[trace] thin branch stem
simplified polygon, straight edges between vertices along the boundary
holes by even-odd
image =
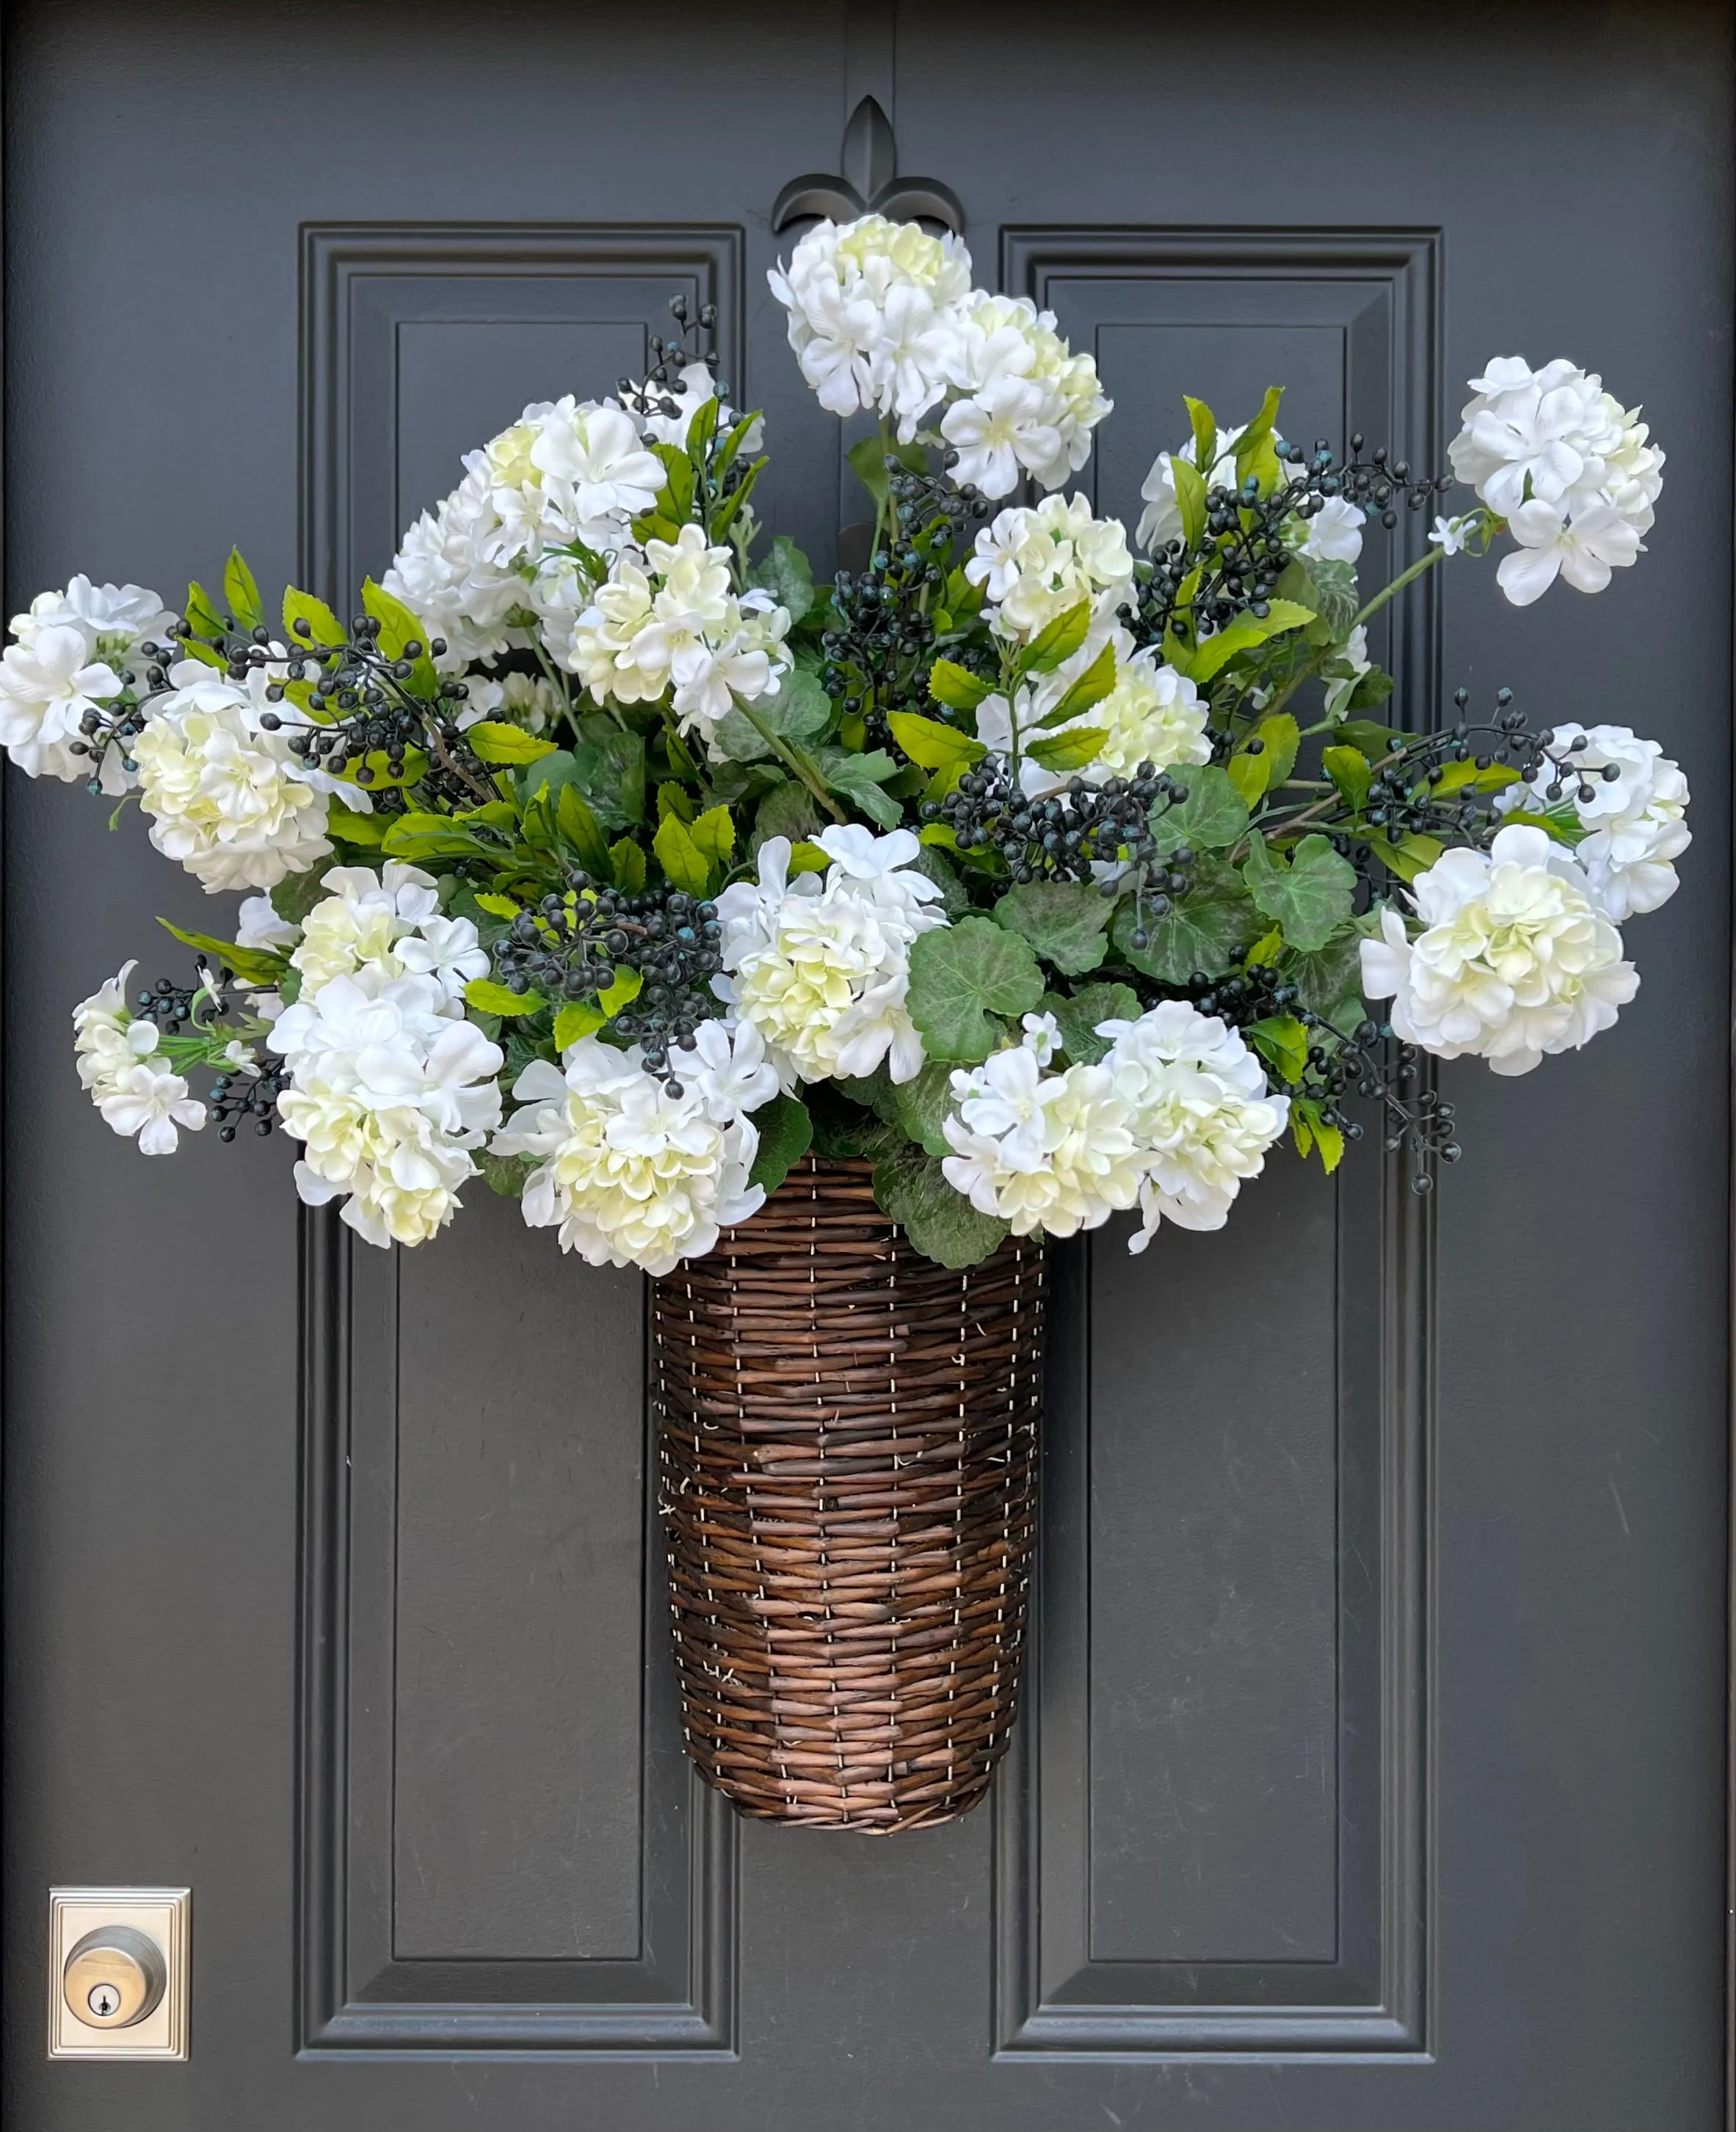
[[[804,751],[785,741],[766,724],[752,706],[738,699],[738,708],[774,753],[839,824],[848,824],[849,816],[833,797],[815,766]]]

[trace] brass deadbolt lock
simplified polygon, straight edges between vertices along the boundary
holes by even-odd
[[[156,2010],[166,1986],[166,1967],[161,1949],[145,1933],[123,1923],[86,1933],[70,1951],[64,1971],[63,1990],[67,2009],[78,2020],[93,2029],[108,2030],[131,2027]]]

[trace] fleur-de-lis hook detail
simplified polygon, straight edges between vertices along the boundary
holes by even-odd
[[[775,233],[805,217],[826,217],[845,222],[871,211],[894,218],[919,218],[938,223],[955,234],[962,233],[964,218],[962,205],[950,189],[935,179],[897,176],[897,149],[892,127],[876,98],[865,94],[852,114],[844,130],[839,174],[809,174],[793,180],[781,190],[773,207],[771,226]]]

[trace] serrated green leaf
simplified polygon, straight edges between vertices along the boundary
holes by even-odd
[[[729,808],[718,805],[699,814],[690,827],[694,843],[713,872],[719,876],[729,870],[735,848],[735,828]]]
[[[380,846],[389,829],[393,826],[393,818],[352,811],[339,800],[328,810],[326,832],[328,838],[354,846],[370,848]]]
[[[569,783],[560,788],[555,807],[555,824],[561,839],[569,846],[581,867],[595,880],[609,872],[608,847],[597,819],[574,783]]]
[[[1056,670],[1081,648],[1089,631],[1091,611],[1089,602],[1081,602],[1045,626],[1021,656],[1018,664],[1026,674],[1042,674]]]
[[[1114,646],[1107,644],[1084,674],[1073,682],[1056,705],[1038,722],[1041,728],[1053,729],[1083,715],[1113,692],[1118,675]]]
[[[983,759],[988,751],[983,744],[952,726],[916,713],[894,711],[887,720],[893,738],[902,752],[913,762],[931,771],[947,771],[955,765],[967,766]]]
[[[474,753],[483,762],[510,766],[527,765],[558,751],[555,743],[531,734],[518,727],[502,722],[483,720],[467,728],[464,737]]]
[[[1263,718],[1248,737],[1260,742],[1267,757],[1267,790],[1281,785],[1292,774],[1299,749],[1300,736],[1296,720],[1286,712]]]
[[[224,573],[224,597],[239,627],[248,631],[262,624],[265,614],[256,581],[238,547],[232,547]]]
[[[490,892],[478,892],[474,900],[478,908],[495,916],[510,920],[521,914],[522,906],[510,897]]]
[[[622,838],[609,847],[610,868],[614,885],[631,896],[642,893],[647,880],[647,862],[642,848],[631,838]]]
[[[1248,1041],[1260,1058],[1276,1069],[1280,1078],[1288,1086],[1300,1083],[1306,1071],[1310,1040],[1307,1026],[1291,1015],[1267,1017],[1248,1025],[1243,1032]]]
[[[362,595],[363,607],[382,624],[376,643],[382,655],[397,660],[406,657],[410,643],[416,643],[421,648],[412,659],[412,671],[404,684],[415,695],[432,698],[439,684],[428,650],[429,631],[411,610],[369,578],[364,582]]]
[[[791,876],[803,873],[823,873],[828,871],[832,862],[824,848],[810,840],[804,839],[792,843],[787,862],[787,874]]]
[[[972,1064],[988,1056],[1002,1039],[1002,1026],[989,1016],[1017,1016],[1033,1009],[1045,990],[1036,957],[1028,943],[984,918],[974,917],[920,935],[911,948],[907,1008],[931,1058]]]
[[[599,1005],[606,1018],[613,1020],[640,994],[644,982],[642,973],[636,968],[626,966],[617,972],[614,982],[597,996]]]
[[[1287,951],[1281,959],[1281,971],[1285,981],[1296,986],[1299,1004],[1346,1035],[1364,1018],[1361,987],[1360,936],[1352,927],[1317,950],[1306,953]]]
[[[1199,468],[1176,455],[1171,459],[1170,470],[1182,522],[1183,537],[1190,550],[1198,546],[1205,536],[1208,519],[1207,480]]]
[[[786,837],[794,844],[810,838],[820,828],[818,804],[805,787],[792,780],[773,786],[760,801],[749,845],[750,852],[757,856],[760,846],[771,837]]]
[[[936,660],[929,673],[929,692],[933,699],[949,708],[973,712],[993,690],[993,684],[954,661],[945,658]]]
[[[1173,661],[1198,684],[1213,678],[1234,658],[1286,631],[1303,627],[1314,618],[1311,610],[1291,602],[1276,598],[1269,601],[1267,615],[1261,617],[1248,611],[1239,615],[1226,627]]]
[[[748,587],[767,591],[789,612],[792,626],[801,622],[812,608],[815,598],[811,568],[805,554],[788,535],[775,535],[766,556],[748,573]],[[731,435],[744,432],[752,418],[748,418]]]
[[[1027,756],[1044,768],[1057,774],[1066,774],[1080,769],[1094,759],[1107,743],[1108,735],[1105,728],[1087,725],[1077,727],[1032,741],[1024,751]]]
[[[340,646],[347,642],[348,632],[329,605],[308,593],[292,588],[285,591],[282,606],[282,619],[286,644],[291,648],[318,643],[329,646]],[[296,624],[299,620],[307,623],[310,634],[304,636],[296,631]]]
[[[890,1084],[895,1119],[909,1138],[930,1155],[939,1158],[952,1152],[944,1134],[944,1121],[952,1109],[953,1101],[950,1087],[951,1067],[941,1062],[928,1061],[911,1081]]]
[[[1195,449],[1194,465],[1201,476],[1208,476],[1215,467],[1218,454],[1216,422],[1211,409],[1200,400],[1184,395],[1184,403],[1188,414]]]
[[[915,860],[911,862],[911,870],[921,873],[941,889],[940,907],[950,919],[969,908],[969,896],[951,862],[933,846],[925,843],[921,845]]]
[[[243,948],[205,934],[186,930],[159,916],[157,922],[176,939],[233,971],[238,978],[262,986],[275,986],[288,968],[287,956],[271,950]]]
[[[1221,860],[1208,857],[1195,862],[1190,886],[1163,918],[1147,920],[1147,946],[1139,950],[1132,944],[1137,922],[1132,898],[1123,899],[1112,924],[1112,940],[1119,954],[1132,968],[1166,984],[1185,986],[1196,971],[1209,979],[1225,974],[1236,958],[1232,951],[1244,947],[1263,929],[1238,874]]]
[[[464,997],[467,1004],[481,1012],[510,1018],[535,1014],[548,1004],[541,995],[533,991],[519,995],[507,987],[487,978],[477,978],[466,984]]]
[[[1356,881],[1355,869],[1322,834],[1307,835],[1289,856],[1272,854],[1262,837],[1254,837],[1242,875],[1257,909],[1281,925],[1287,945],[1304,952],[1320,948],[1351,915]]]
[[[1085,973],[1101,964],[1108,948],[1108,929],[1115,906],[1092,883],[1036,882],[1010,887],[990,913],[996,923],[1022,937],[1040,957],[1068,976]]]
[[[749,1116],[758,1136],[758,1146],[750,1174],[750,1184],[761,1187],[768,1196],[782,1184],[791,1169],[808,1153],[814,1139],[813,1121],[805,1103],[791,1095],[780,1094]]]
[[[1396,746],[1416,737],[1369,720],[1349,719],[1337,726],[1334,732],[1334,741],[1354,747],[1373,764],[1393,751]]]
[[[1352,747],[1334,745],[1324,749],[1321,765],[1349,805],[1359,813],[1366,803],[1372,779],[1370,765],[1359,751]]]
[[[224,618],[201,584],[192,580],[189,585],[184,611],[185,618],[199,636],[218,637],[225,634]],[[190,646],[183,639],[183,648],[191,650]]]
[[[563,1053],[572,1044],[604,1025],[608,1017],[599,1006],[587,1002],[568,1002],[559,1009],[554,1022],[554,1044],[557,1052]]]
[[[1282,396],[1282,387],[1271,387],[1266,391],[1262,408],[1238,439],[1235,448],[1237,483],[1240,485],[1252,474],[1258,482],[1260,495],[1270,495],[1284,478],[1284,470],[1276,454],[1275,427]]]
[[[669,813],[658,825],[652,847],[666,878],[675,887],[703,898],[709,886],[709,868],[686,824],[675,813]]]
[[[897,774],[899,766],[882,749],[858,753],[842,748],[829,748],[821,751],[819,766],[826,782],[835,793],[850,801],[879,827],[888,829],[900,825],[903,812],[897,801],[879,789],[885,781]]]
[[[1152,811],[1150,825],[1160,853],[1166,854],[1184,847],[1200,852],[1227,849],[1247,831],[1249,816],[1248,805],[1225,768],[1211,764],[1178,769],[1171,775],[1185,786],[1186,800]]]
[[[716,726],[713,744],[715,751],[733,761],[753,762],[769,760],[776,751],[758,727],[781,738],[798,742],[810,742],[827,729],[835,709],[812,670],[799,666],[783,675],[777,694],[761,697],[753,704],[752,718],[738,706],[726,713]]]
[[[1084,1064],[1096,1064],[1108,1052],[1110,1040],[1096,1034],[1099,1025],[1109,1020],[1137,1020],[1142,1010],[1137,996],[1129,986],[1117,982],[1088,986],[1070,995],[1046,993],[1039,1010],[1053,1015],[1060,1029],[1062,1047],[1071,1063]]]
[[[1243,751],[1234,754],[1224,766],[1227,774],[1245,806],[1251,810],[1264,795],[1270,776],[1271,765],[1263,751],[1253,756]]]
[[[913,1247],[925,1256],[948,1268],[962,1268],[980,1263],[993,1255],[1008,1233],[1008,1223],[981,1214],[948,1183],[938,1160],[906,1140],[887,1150],[877,1162],[873,1172],[873,1194],[883,1211],[903,1228]]]

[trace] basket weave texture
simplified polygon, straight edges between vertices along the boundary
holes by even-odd
[[[1041,1244],[1011,1238],[982,1266],[951,1272],[919,1256],[873,1200],[867,1164],[807,1160],[752,1221],[725,1234],[714,1251],[655,1284],[654,1313],[664,1519],[669,1543],[675,1638],[688,1750],[707,1780],[757,1818],[884,1834],[934,1824],[964,1813],[983,1795],[1015,1720],[1033,1543],[1046,1289]]]

